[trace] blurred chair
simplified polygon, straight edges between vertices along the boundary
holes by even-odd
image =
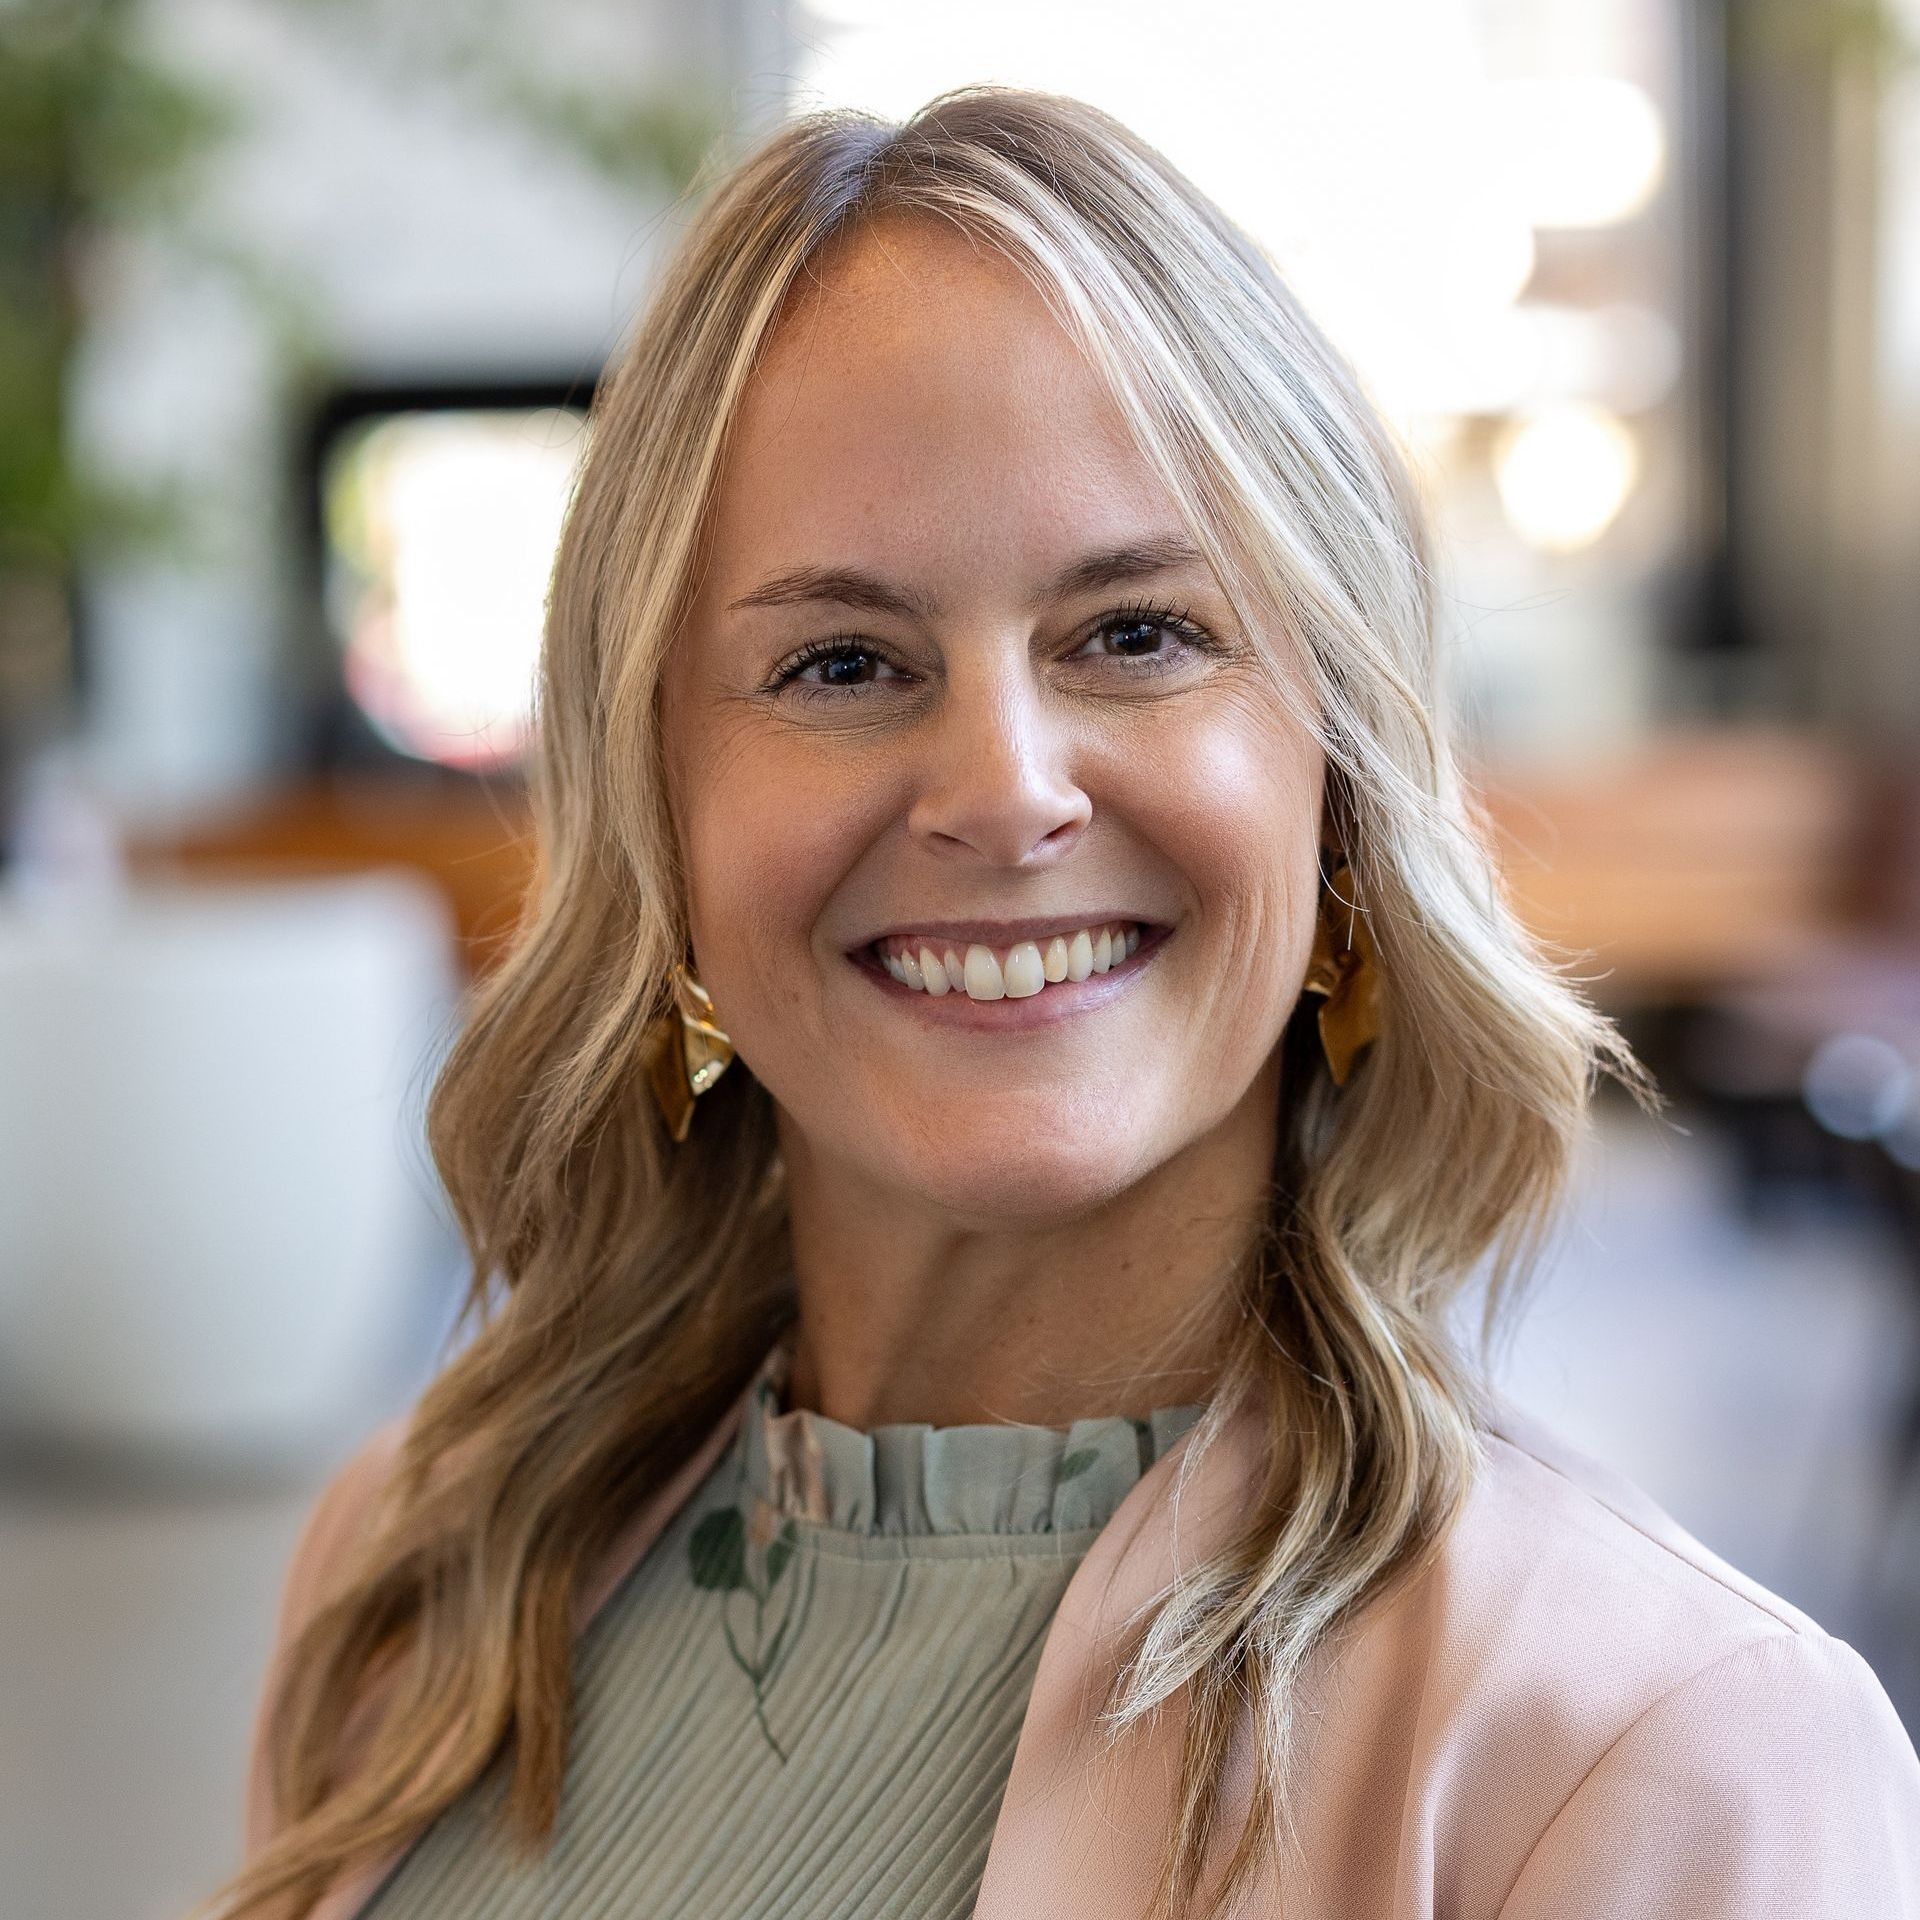
[[[0,896],[0,1439],[16,1448],[290,1464],[331,1451],[383,1404],[422,1325],[431,1274],[448,1247],[443,1207],[419,1134],[420,1093],[449,1025],[461,976],[453,921],[438,890],[409,872],[381,871],[329,878],[139,883],[95,898]]]
[[[1902,1357],[1901,1388],[1885,1430],[1887,1504],[1866,1582],[1881,1598],[1888,1641],[1904,1635],[1910,1660],[1920,1660],[1914,1594],[1920,1590],[1920,776],[1910,766],[1861,760],[1849,763],[1848,831],[1832,855],[1827,881],[1831,911],[1779,942],[1759,943],[1718,980],[1703,983],[1668,1011],[1665,1070],[1680,1093],[1708,1111],[1736,1148],[1749,1215],[1833,1195],[1866,1202],[1900,1250],[1914,1332]]]
[[[1751,1201],[1758,1207],[1785,1181],[1820,1179],[1868,1192],[1900,1235],[1920,1313],[1920,773],[1903,764],[1863,765],[1856,774],[1856,801],[1838,912],[1759,965],[1720,983],[1686,1011],[1677,1055],[1688,1080],[1710,1100],[1743,1146]],[[1920,1472],[1920,1368],[1916,1364],[1913,1394],[1898,1443],[1906,1472]]]

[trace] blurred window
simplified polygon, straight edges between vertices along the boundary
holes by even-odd
[[[434,402],[422,399],[360,410],[327,439],[318,462],[324,602],[345,694],[383,744],[404,756],[478,773],[513,765],[521,757],[533,711],[537,655],[551,567],[584,440],[583,408]]]

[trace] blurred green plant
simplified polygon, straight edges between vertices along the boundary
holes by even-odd
[[[232,114],[212,91],[176,74],[142,52],[129,0],[9,0],[0,10],[0,725],[50,701],[70,670],[73,571],[86,541],[133,544],[165,538],[178,522],[178,503],[161,492],[105,482],[79,472],[70,456],[69,373],[86,317],[87,236],[105,227],[175,214],[194,183],[196,166],[231,130]]]
[[[543,24],[539,8],[525,0],[467,0],[457,9],[396,8],[386,0],[259,0],[316,32],[332,32],[340,49],[375,69],[398,94],[429,86],[452,91],[480,113],[522,128],[622,188],[647,182],[674,194],[684,189],[730,124],[725,100],[717,86],[697,73],[676,72],[660,83],[623,88],[598,69],[591,85],[580,84],[569,63],[554,71],[554,53],[529,44],[528,28]],[[602,14],[618,26],[635,12],[629,0],[599,0]],[[545,31],[537,39],[552,44],[557,36]]]
[[[1730,0],[1727,15],[1727,47],[1733,65],[1815,75],[1849,67],[1890,79],[1914,64],[1920,52],[1891,0]]]
[[[279,367],[293,384],[318,379],[331,359],[321,302],[295,269],[220,231],[199,198],[211,162],[252,124],[248,103],[228,86],[185,71],[153,46],[148,9],[135,0],[0,0],[0,821],[4,820],[14,761],[62,718],[71,680],[78,574],[91,557],[193,551],[196,522],[221,509],[176,479],[141,483],[89,473],[76,453],[71,404],[74,368],[112,238],[131,234],[160,241],[171,261],[212,273],[243,296],[267,329]],[[643,183],[682,192],[727,124],[718,91],[677,74],[671,86],[626,87],[597,69],[593,87],[541,74],[524,43],[537,13],[477,0],[465,10],[384,8],[373,0],[252,0],[291,26],[338,38],[342,49],[399,89],[452,88],[474,107],[626,189]]]

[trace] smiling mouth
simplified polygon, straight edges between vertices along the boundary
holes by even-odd
[[[1112,971],[1168,930],[1141,921],[1110,921],[998,947],[906,935],[885,937],[860,950],[861,955],[906,989],[938,998],[955,993],[974,1001],[1032,998],[1056,985],[1079,982]]]

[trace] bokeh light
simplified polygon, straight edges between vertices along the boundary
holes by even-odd
[[[503,764],[519,756],[533,717],[535,666],[550,574],[583,436],[578,416],[559,409],[419,412],[372,422],[351,436],[328,466],[324,506],[330,550],[327,596],[349,694],[384,741],[413,757],[476,771]]]
[[[1888,1134],[1898,1127],[1914,1105],[1914,1070],[1898,1048],[1878,1035],[1850,1030],[1828,1038],[1813,1052],[1803,1075],[1803,1094],[1810,1111],[1825,1129],[1844,1138],[1865,1140]]]
[[[1616,519],[1637,481],[1641,459],[1631,427],[1605,409],[1583,403],[1564,403],[1525,412],[1503,427],[1495,448],[1494,474],[1502,505],[1512,526],[1530,544],[1548,553],[1571,553],[1594,543]]]
[[[1659,110],[1643,88],[1625,79],[1601,74],[1530,75],[1490,87],[1484,106],[1500,142],[1507,148],[1528,220],[1541,228],[1590,228],[1619,224],[1646,209],[1666,172],[1667,136]]]

